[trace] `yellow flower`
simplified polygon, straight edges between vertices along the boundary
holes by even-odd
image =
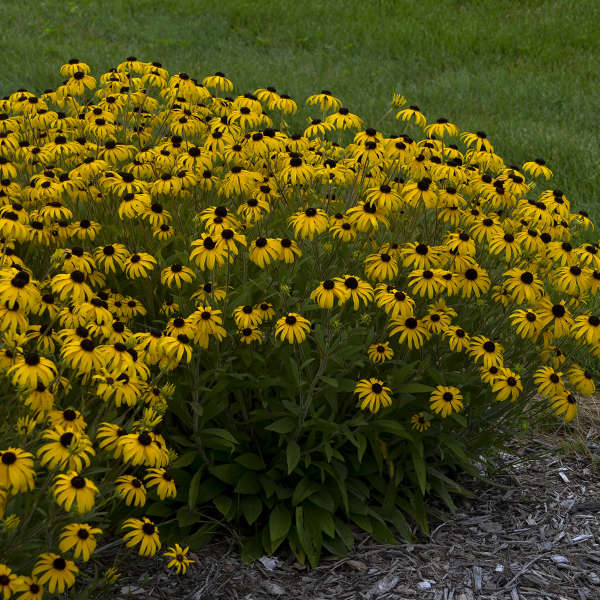
[[[354,393],[358,395],[361,403],[360,407],[363,410],[368,407],[370,412],[374,414],[378,412],[381,406],[388,407],[392,405],[391,393],[391,389],[385,385],[383,381],[375,378],[363,379],[358,382],[355,387]]]

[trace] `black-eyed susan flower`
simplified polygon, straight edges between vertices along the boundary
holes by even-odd
[[[167,564],[167,568],[172,569],[179,575],[185,575],[186,572],[189,565],[196,562],[188,557],[189,547],[182,548],[178,543],[173,546],[170,546],[163,555],[171,559]]]
[[[541,323],[537,314],[533,309],[519,309],[510,314],[511,324],[515,327],[518,335],[523,338],[528,338],[534,340],[538,338],[542,328]]]
[[[521,303],[527,302],[534,303],[543,295],[544,291],[543,283],[533,272],[518,268],[514,268],[505,272],[504,276],[506,277],[505,287],[509,290],[516,302]]]
[[[270,264],[274,260],[278,259],[281,251],[280,246],[280,242],[275,238],[271,238],[259,237],[250,243],[248,250],[250,260],[260,268],[264,268]]]
[[[192,340],[189,336],[183,333],[171,336],[165,336],[162,345],[164,356],[174,361],[178,364],[182,361],[189,363],[192,357],[193,349],[191,344]]]
[[[256,307],[249,305],[241,306],[234,309],[233,314],[234,319],[238,328],[251,327],[258,326],[262,321],[262,316]]]
[[[381,407],[388,407],[392,405],[391,389],[385,385],[383,381],[375,378],[361,380],[355,385],[354,394],[358,394],[361,410],[368,408],[371,413],[375,414],[379,411]]]
[[[6,270],[0,271],[0,302],[10,308],[19,305],[24,310],[28,312],[36,307],[39,303],[41,299],[41,295],[35,283],[26,271],[11,268]]]
[[[21,576],[16,583],[15,590],[21,593],[18,597],[22,600],[42,600],[45,592],[44,587],[36,576]]]
[[[56,295],[61,301],[69,300],[76,303],[86,301],[94,295],[90,286],[86,281],[86,277],[85,273],[79,270],[74,270],[69,273],[61,273],[54,276],[51,281],[52,293]]]
[[[519,375],[507,368],[501,368],[492,384],[492,392],[495,394],[498,401],[503,401],[507,399],[513,402],[517,399],[519,395],[523,390],[523,386]]]
[[[584,339],[589,344],[595,344],[600,342],[600,317],[593,315],[581,315],[575,318],[571,333],[577,339]]]
[[[596,388],[592,373],[576,364],[574,364],[567,373],[568,380],[577,390],[580,393],[585,396],[592,396],[595,392]]]
[[[484,367],[495,366],[502,366],[503,362],[503,355],[504,349],[502,345],[497,342],[495,342],[484,336],[480,335],[471,338],[469,349],[469,353],[475,361],[482,361]]]
[[[457,274],[458,283],[462,297],[466,298],[474,295],[478,298],[489,290],[491,282],[487,271],[478,265],[474,265]]]
[[[364,262],[366,276],[371,280],[378,281],[393,280],[396,276],[398,272],[398,260],[386,252],[382,252],[375,254],[371,254],[367,256]]]
[[[138,552],[140,556],[154,556],[161,547],[158,528],[147,516],[142,519],[128,518],[121,527],[123,529],[129,529],[129,531],[122,536],[126,542],[125,546],[131,548],[139,545]]]
[[[364,281],[357,277],[352,275],[343,275],[345,276],[335,278],[342,286],[347,291],[346,300],[351,299],[353,303],[353,307],[355,311],[359,310],[361,304],[368,305],[373,300],[374,294],[373,288],[368,282]]]
[[[156,492],[160,499],[171,498],[176,496],[176,485],[170,473],[165,468],[150,468],[146,470],[145,480],[147,488],[156,488]]]
[[[430,396],[430,409],[437,414],[440,414],[444,419],[453,412],[460,412],[463,407],[463,397],[458,387],[438,385]]]
[[[55,364],[48,359],[36,353],[26,353],[17,357],[13,365],[7,370],[7,375],[11,377],[13,385],[31,390],[36,389],[39,383],[48,386],[56,377],[58,372]]]
[[[258,313],[261,317],[261,321],[268,321],[272,319],[275,315],[275,311],[273,305],[268,302],[262,302],[255,305],[254,308]]]
[[[310,331],[310,321],[296,313],[288,313],[287,315],[277,320],[275,328],[275,336],[282,341],[286,341],[290,344],[293,344],[294,342],[301,343],[305,340],[307,335]]]
[[[189,267],[176,263],[166,268],[161,271],[161,283],[169,287],[176,287],[180,290],[184,283],[192,283],[195,274]]]
[[[541,158],[537,158],[532,161],[528,161],[523,164],[523,171],[533,177],[538,177],[543,176],[547,180],[551,179],[552,175],[552,171],[546,166],[545,160]]]
[[[557,415],[563,415],[564,421],[569,422],[574,419],[578,412],[578,408],[575,396],[565,390],[562,394],[551,398],[551,408],[555,413]]]
[[[69,430],[57,425],[54,429],[47,429],[42,432],[41,437],[45,441],[36,452],[41,466],[46,466],[50,469],[66,469],[76,471],[80,471],[84,468],[90,465],[91,459],[95,454],[92,444],[90,440],[85,433]]]
[[[389,221],[387,218],[387,210],[374,203],[367,201],[361,201],[358,205],[351,208],[347,211],[348,222],[355,227],[358,232],[368,232],[377,230],[380,226],[389,227]]]
[[[570,312],[565,305],[564,299],[558,303],[554,304],[547,298],[543,298],[536,306],[536,311],[538,314],[542,327],[548,327],[554,338],[558,338],[568,335],[573,328],[575,324]],[[584,331],[592,330],[593,325],[587,328],[584,325]]]
[[[343,303],[349,294],[348,290],[345,288],[339,280],[334,280],[328,279],[321,282],[319,286],[312,291],[310,295],[311,300],[315,301],[321,308],[329,309],[333,308],[336,297],[339,303]]]
[[[47,584],[48,591],[52,594],[56,593],[61,594],[74,585],[79,570],[73,561],[65,559],[58,554],[50,553],[44,553],[39,556],[33,568],[32,575],[38,579],[40,585]]]
[[[94,527],[86,523],[71,523],[63,528],[60,537],[59,550],[64,553],[73,550],[73,556],[77,559],[81,558],[82,562],[87,562],[96,548],[97,544],[96,536],[101,535],[102,531],[100,528]]]
[[[415,123],[420,127],[425,128],[426,124],[426,117],[421,111],[419,107],[415,105],[412,105],[399,111],[396,115],[396,119],[400,119],[403,121],[407,122],[414,118]]]
[[[203,233],[199,239],[192,242],[192,251],[190,254],[190,260],[202,270],[212,270],[234,260],[234,255],[228,251],[226,247],[218,243],[217,239],[212,237],[207,233]]]
[[[393,358],[394,352],[390,345],[391,344],[387,341],[379,343],[376,343],[369,346],[367,352],[369,358],[373,363],[377,364],[382,363]]]
[[[153,270],[157,263],[156,259],[148,253],[144,252],[138,252],[129,255],[125,261],[124,268],[125,275],[130,279],[145,278],[149,277],[149,273]]]
[[[409,275],[410,280],[409,285],[414,293],[422,297],[432,298],[444,290],[447,285],[443,277],[446,272],[441,269],[431,268],[429,269],[419,269],[411,271]]]
[[[35,475],[34,466],[33,455],[19,448],[9,447],[8,449],[0,451],[0,488],[7,490],[14,494],[32,490],[34,487],[34,479]]]
[[[304,239],[306,238],[310,240],[314,239],[315,235],[319,235],[327,229],[329,222],[327,214],[322,208],[308,207],[303,211],[297,212],[287,220],[294,229],[294,233],[297,238]]]
[[[291,264],[295,262],[296,258],[302,256],[302,252],[295,240],[291,240],[287,238],[277,238],[275,245],[278,250],[278,259],[288,264]]]
[[[415,301],[404,292],[396,289],[392,286],[384,284],[378,284],[375,289],[375,299],[377,306],[383,308],[387,314],[394,318],[398,316],[412,316],[414,312]]]
[[[62,410],[57,410],[49,411],[47,415],[50,427],[60,427],[67,431],[71,430],[80,433],[84,431],[87,425],[80,411],[70,408]]]
[[[115,481],[115,487],[117,495],[122,498],[127,506],[144,506],[146,502],[146,490],[141,480],[132,475],[124,475],[119,477]]]
[[[119,444],[122,450],[123,458],[126,462],[130,462],[133,466],[142,465],[153,467],[160,467],[165,465],[168,459],[163,448],[157,444],[155,436],[152,432],[146,431],[128,434],[120,437]]]
[[[350,112],[350,110],[346,107],[340,107],[336,112],[331,114],[326,117],[325,122],[332,125],[336,130],[359,129],[364,125],[362,119],[358,116]]]
[[[449,346],[452,351],[461,352],[469,349],[471,340],[470,337],[463,328],[457,325],[453,325],[446,328],[443,334],[448,341]]]
[[[399,334],[399,343],[406,343],[411,350],[413,348],[418,349],[423,345],[430,335],[423,321],[413,316],[400,316],[392,319],[388,326],[390,336]]]
[[[99,491],[95,484],[75,471],[71,471],[65,474],[61,474],[57,475],[52,490],[54,498],[58,505],[68,512],[75,504],[77,512],[82,514],[88,512],[93,508],[95,501],[95,496]]]
[[[411,427],[417,431],[421,433],[425,431],[430,428],[431,424],[431,420],[426,417],[424,412],[420,412],[411,416],[410,423],[411,421]]]
[[[438,202],[438,189],[436,184],[432,181],[430,177],[423,176],[417,181],[410,181],[404,185],[402,195],[403,199],[409,206],[416,207],[421,204],[427,209],[431,209],[435,208]]]
[[[562,395],[566,390],[562,372],[556,371],[551,367],[543,366],[534,373],[533,379],[539,393],[545,397],[552,398]]]
[[[241,342],[248,345],[254,342],[262,343],[263,339],[263,334],[258,327],[254,326],[250,326],[238,330],[238,334]]]
[[[428,137],[442,138],[447,136],[450,137],[454,137],[458,136],[458,130],[457,126],[449,122],[448,119],[442,117],[437,119],[435,122],[430,124],[425,127],[425,132]]]

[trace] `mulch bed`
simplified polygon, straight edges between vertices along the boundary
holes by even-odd
[[[511,465],[506,474],[497,478],[498,486],[489,487],[476,480],[462,482],[476,497],[458,502],[458,511],[448,522],[433,524],[431,537],[418,543],[391,545],[376,545],[368,537],[361,540],[352,554],[340,559],[326,558],[318,568],[311,570],[290,559],[264,557],[253,565],[243,565],[233,543],[222,542],[202,548],[191,557],[196,560],[185,577],[176,577],[166,572],[161,561],[136,562],[134,569],[119,580],[120,590],[116,597],[121,600],[193,600],[291,598],[298,600],[410,599],[443,600],[580,600],[600,598],[600,471],[595,454],[600,460],[600,444],[587,440],[587,453],[562,455],[546,438],[532,441],[502,456]]]

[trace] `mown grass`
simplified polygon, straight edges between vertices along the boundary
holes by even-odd
[[[557,173],[552,185],[565,191],[575,207],[588,209],[594,217],[600,216],[594,197],[600,183],[597,104],[600,97],[600,79],[595,75],[600,56],[600,3],[594,0],[463,1],[346,0],[342,2],[271,0],[101,0],[3,0],[3,35],[0,40],[4,68],[0,80],[0,96],[22,87],[39,91],[58,83],[58,66],[74,55],[89,62],[96,73],[109,68],[132,54],[147,60],[160,60],[171,72],[184,71],[199,77],[220,69],[234,80],[238,93],[269,85],[302,100],[313,91],[328,88],[371,125],[377,124],[395,91],[405,94],[411,103],[417,103],[431,120],[443,115],[467,130],[485,129],[502,156],[516,164],[541,155]],[[387,132],[399,132],[402,128],[389,117],[380,126]]]

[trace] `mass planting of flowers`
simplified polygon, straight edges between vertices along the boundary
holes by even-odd
[[[309,96],[301,118],[296,101],[270,87],[239,95],[222,72],[199,80],[132,57],[97,79],[83,61],[71,60],[60,68],[64,83],[39,95],[21,89],[0,102],[0,369],[3,418],[0,428],[0,595],[32,599],[63,592],[80,582],[90,588],[115,583],[118,563],[98,580],[91,565],[111,540],[122,538],[119,557],[164,555],[165,566],[179,576],[193,563],[187,552],[226,528],[238,532],[244,558],[249,560],[282,546],[315,566],[322,552],[343,553],[351,549],[357,527],[386,542],[428,531],[428,516],[454,509],[453,495],[467,493],[454,479],[460,471],[478,472],[473,462],[547,408],[570,422],[582,397],[595,392],[590,356],[600,356],[600,318],[593,314],[588,300],[600,290],[599,245],[586,241],[594,227],[584,211],[576,212],[564,192],[546,187],[552,173],[541,158],[516,167],[505,164],[484,132],[463,132],[445,118],[430,121],[420,109],[394,94],[384,132],[367,125],[328,90]]]

